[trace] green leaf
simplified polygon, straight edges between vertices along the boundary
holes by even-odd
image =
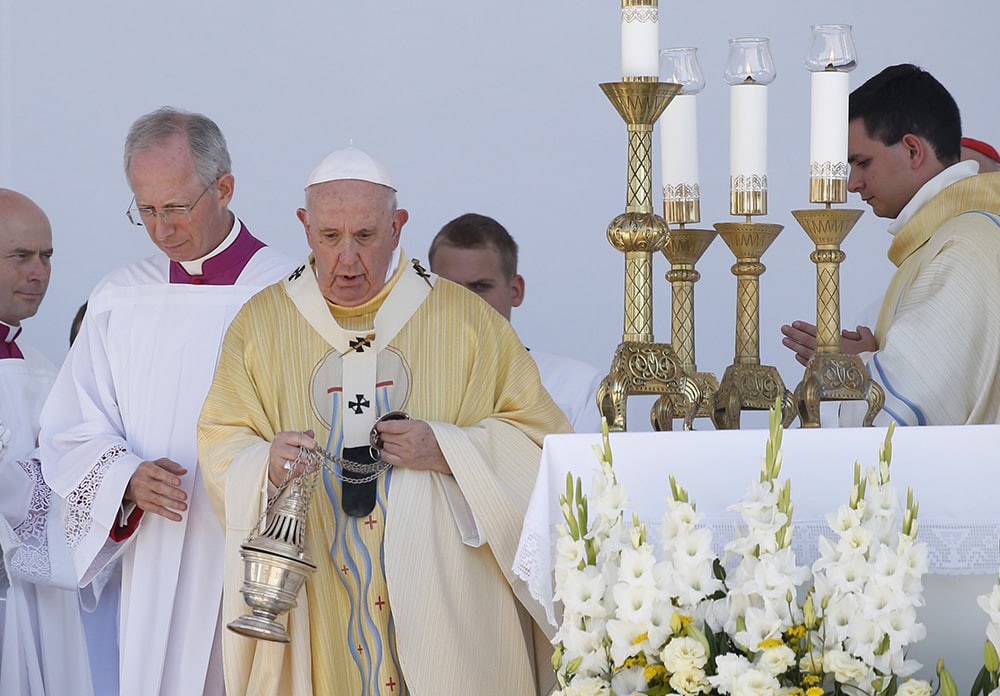
[[[979,672],[971,687],[970,696],[976,696],[979,694],[986,695],[991,691],[990,684],[990,675],[985,665]]]

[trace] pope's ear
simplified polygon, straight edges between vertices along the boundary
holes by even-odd
[[[308,234],[307,212],[305,208],[298,208],[296,212],[296,216],[302,224]]]
[[[394,243],[398,245],[401,230],[408,220],[409,216],[407,209],[397,209],[393,215],[393,220],[392,224]]]

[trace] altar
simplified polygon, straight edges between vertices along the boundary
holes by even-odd
[[[917,538],[929,547],[929,569],[923,580],[925,604],[917,615],[927,629],[927,637],[909,653],[924,666],[917,676],[933,680],[936,661],[943,657],[961,692],[966,694],[982,663],[987,615],[977,606],[977,595],[990,593],[1000,566],[1000,508],[995,500],[1000,491],[1000,425],[899,428],[893,434],[891,476],[902,496],[910,486],[919,505]],[[741,500],[749,484],[757,479],[768,435],[767,430],[733,430],[610,434],[614,471],[629,496],[627,508],[649,526],[649,538],[655,540],[670,489],[668,478],[672,474],[704,517],[701,524],[712,529],[717,553],[739,532],[739,515],[727,509]],[[794,528],[793,545],[799,565],[811,565],[817,556],[818,536],[832,536],[825,518],[849,499],[856,460],[864,467],[877,465],[879,450],[887,432],[884,428],[793,429],[783,432],[781,479],[790,478]],[[514,568],[555,624],[558,612],[553,603],[552,571],[557,525],[563,521],[558,498],[565,489],[567,472],[582,478],[585,494],[598,467],[599,434],[552,435],[545,439],[539,471],[524,523]]]

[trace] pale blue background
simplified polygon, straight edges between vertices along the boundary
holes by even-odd
[[[401,204],[412,213],[402,241],[410,255],[423,259],[432,236],[444,222],[468,210],[492,215],[505,224],[520,244],[528,296],[513,321],[527,345],[580,358],[606,371],[622,331],[624,257],[605,240],[606,225],[625,207],[626,127],[597,85],[620,78],[620,3],[586,0],[487,3],[424,2],[212,2],[130,3],[0,2],[0,6],[0,184],[23,191],[41,204],[53,222],[56,253],[50,293],[25,337],[61,361],[72,315],[102,274],[152,250],[149,240],[123,217],[131,196],[120,167],[123,137],[134,117],[165,104],[203,112],[218,121],[229,141],[237,184],[233,208],[259,237],[297,256],[307,251],[295,214],[306,172],[327,152],[353,141],[387,162],[399,183]],[[809,206],[807,183],[809,136],[809,76],[802,63],[813,22],[852,23],[860,62],[852,87],[892,62],[917,61],[948,85],[962,106],[967,134],[1000,142],[995,84],[984,85],[995,57],[996,5],[988,0],[961,3],[962,12],[946,14],[930,0],[875,2],[674,3],[661,2],[661,46],[696,45],[708,84],[698,100],[703,224],[736,220],[728,214],[728,88],[721,77],[729,37],[770,36],[778,76],[769,91],[769,214],[762,220],[786,226],[763,260],[768,269],[761,282],[761,355],[793,388],[803,372],[779,344],[779,326],[793,318],[815,318],[815,267],[807,258],[813,247],[788,211]],[[735,278],[731,251],[718,239],[697,266],[703,277],[696,287],[698,368],[721,374],[734,358]],[[850,324],[888,283],[885,224],[867,211],[844,245],[843,323]],[[670,339],[668,263],[660,255],[654,260],[656,341]],[[654,198],[659,208],[659,147],[654,158]],[[644,411],[629,424],[645,428]],[[865,207],[852,193],[847,206]]]
[[[237,182],[234,209],[258,236],[298,257],[307,251],[295,213],[306,174],[321,157],[352,139],[391,167],[411,217],[402,242],[412,256],[425,259],[428,243],[444,221],[474,210],[500,219],[520,243],[528,296],[513,321],[528,346],[577,357],[606,370],[622,332],[623,257],[605,241],[606,226],[625,207],[626,127],[597,85],[620,78],[620,3],[609,0],[346,2],[342,0],[271,2],[68,2],[0,0],[0,185],[24,191],[50,213],[56,250],[50,294],[24,336],[60,362],[65,353],[70,319],[101,275],[153,250],[144,233],[124,219],[130,196],[121,168],[121,147],[127,128],[137,116],[165,104],[202,112],[217,120],[229,140]],[[661,6],[661,46],[698,46],[707,85],[699,100],[703,223],[733,221],[728,212],[728,89],[721,77],[729,37],[770,36],[778,77],[770,88],[769,153],[770,213],[763,221],[786,226],[763,260],[768,268],[761,285],[761,353],[764,364],[776,365],[791,388],[803,373],[780,343],[779,326],[792,319],[815,317],[815,266],[807,259],[813,247],[788,211],[808,207],[809,77],[803,65],[811,23],[852,23],[860,61],[852,87],[890,64],[911,60],[927,68],[950,88],[963,110],[967,134],[1000,144],[995,60],[1000,9],[994,0],[968,0],[945,7],[933,0],[819,2],[663,2]],[[698,367],[720,374],[733,361],[735,298],[732,253],[718,240],[698,265],[703,277],[696,287]],[[867,211],[845,243],[843,317],[848,326],[882,293],[890,273],[884,222]],[[988,579],[933,579],[970,597],[965,617],[937,617],[936,636],[947,626],[965,629],[969,666],[976,664],[985,617],[972,603],[974,592],[988,589]],[[670,301],[666,259],[656,257],[655,338],[668,342]],[[630,414],[630,427],[647,428],[644,407]],[[847,206],[864,207],[853,194]]]

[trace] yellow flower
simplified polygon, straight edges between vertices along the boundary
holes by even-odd
[[[647,662],[643,653],[638,655],[626,658],[620,669],[626,669],[637,666],[646,666]]]
[[[652,683],[658,681],[662,682],[665,679],[667,672],[664,666],[660,664],[656,664],[652,665],[647,665],[644,669],[644,677],[648,683]]]
[[[802,681],[803,686],[814,687],[821,682],[821,675],[812,674],[808,674],[803,676]]]
[[[789,627],[787,630],[788,636],[794,638],[803,638],[806,634],[806,630],[804,625],[800,624],[796,624]]]
[[[766,639],[762,641],[758,644],[758,649],[762,650],[770,648],[777,648],[785,644],[779,639],[770,638],[772,639]]]
[[[806,690],[806,696],[823,696],[824,691],[822,687],[816,686],[812,686]]]

